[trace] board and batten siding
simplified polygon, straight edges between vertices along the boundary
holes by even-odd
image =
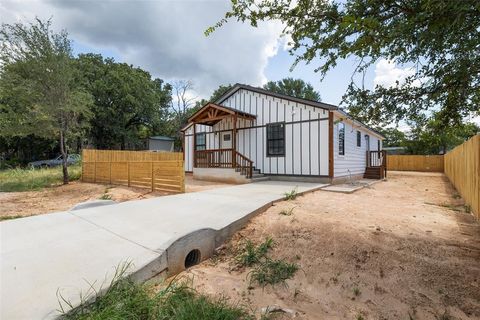
[[[370,145],[370,149],[368,150],[374,151],[378,150],[378,144],[379,138],[370,132],[366,131],[364,127],[358,125],[347,119],[341,120],[341,118],[335,115],[334,122],[335,123],[333,132],[334,134],[334,178],[352,175],[357,175],[364,174],[366,166],[366,154],[367,148],[365,135],[369,135]],[[339,134],[339,123],[340,121],[344,123],[345,127],[345,155],[339,155],[339,142],[338,138]],[[357,131],[361,131],[361,146],[357,148]],[[381,148],[381,140],[380,142],[380,150]]]
[[[241,88],[220,104],[225,106],[256,115],[255,121],[238,119],[237,128],[237,151],[252,160],[255,167],[265,174],[280,175],[328,176],[328,110],[274,97]],[[285,121],[285,156],[267,157],[266,144],[266,124]],[[228,119],[220,122],[212,127],[197,125],[197,132],[206,132],[207,149],[220,148],[220,134],[211,132],[233,129],[232,120]],[[185,171],[193,171],[193,127],[185,131]]]

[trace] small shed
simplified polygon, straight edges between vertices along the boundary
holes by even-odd
[[[170,137],[164,136],[150,136],[148,142],[148,149],[151,151],[160,151],[173,152],[174,150],[174,139]]]

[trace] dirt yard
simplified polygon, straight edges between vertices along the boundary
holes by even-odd
[[[86,183],[75,181],[68,185],[48,188],[38,191],[0,193],[0,218],[26,216],[35,215],[59,211],[68,210],[76,204],[91,200],[102,199],[110,199],[119,202],[156,197],[166,195],[169,193],[152,192],[148,189],[125,187],[127,186],[114,186]],[[186,175],[186,192],[195,192],[215,188],[225,187],[230,185],[220,183],[194,180],[191,175]]]
[[[461,200],[444,175],[432,173],[390,173],[388,180],[351,194],[344,194],[319,191],[299,197],[295,200],[280,202],[255,218],[212,258],[184,272],[183,276],[193,276],[193,284],[199,291],[214,295],[223,294],[233,301],[246,304],[258,312],[262,308],[273,305],[293,310],[298,319],[480,319],[480,227],[466,211]],[[294,278],[287,281],[287,286],[265,287],[252,286],[249,282],[249,269],[240,269],[235,266],[235,253],[246,238],[258,243],[271,236],[276,243],[270,257],[297,263],[300,267]],[[279,215],[282,210],[294,208],[292,216]],[[294,317],[289,313],[280,314],[274,319],[289,319]]]

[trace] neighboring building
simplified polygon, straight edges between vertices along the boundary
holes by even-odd
[[[237,84],[216,101],[207,104],[189,118],[188,124],[183,130],[184,136],[185,170],[193,173],[195,178],[204,179],[243,182],[262,175],[266,175],[272,178],[323,182],[344,181],[351,178],[370,177],[382,178],[385,174],[384,161],[385,153],[381,152],[383,136],[356,120],[334,105],[292,97],[245,85]]]
[[[148,150],[153,151],[162,151],[173,152],[174,150],[174,139],[169,137],[163,136],[153,136],[149,138],[148,143]]]

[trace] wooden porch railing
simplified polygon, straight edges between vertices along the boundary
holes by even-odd
[[[235,168],[240,171],[241,174],[247,176],[245,177],[249,179],[252,178],[253,165],[253,161],[249,159],[243,155],[238,152],[235,151],[236,159],[235,164]]]
[[[240,153],[232,149],[211,149],[207,150],[199,150],[195,151],[194,162],[194,167],[201,168],[234,168],[249,179],[252,177],[253,169],[253,161],[249,159]]]
[[[387,155],[386,151],[381,150],[383,151],[367,151],[366,154],[366,161],[367,167],[374,167],[381,168],[381,173],[383,177],[382,178],[386,177],[387,173]]]

